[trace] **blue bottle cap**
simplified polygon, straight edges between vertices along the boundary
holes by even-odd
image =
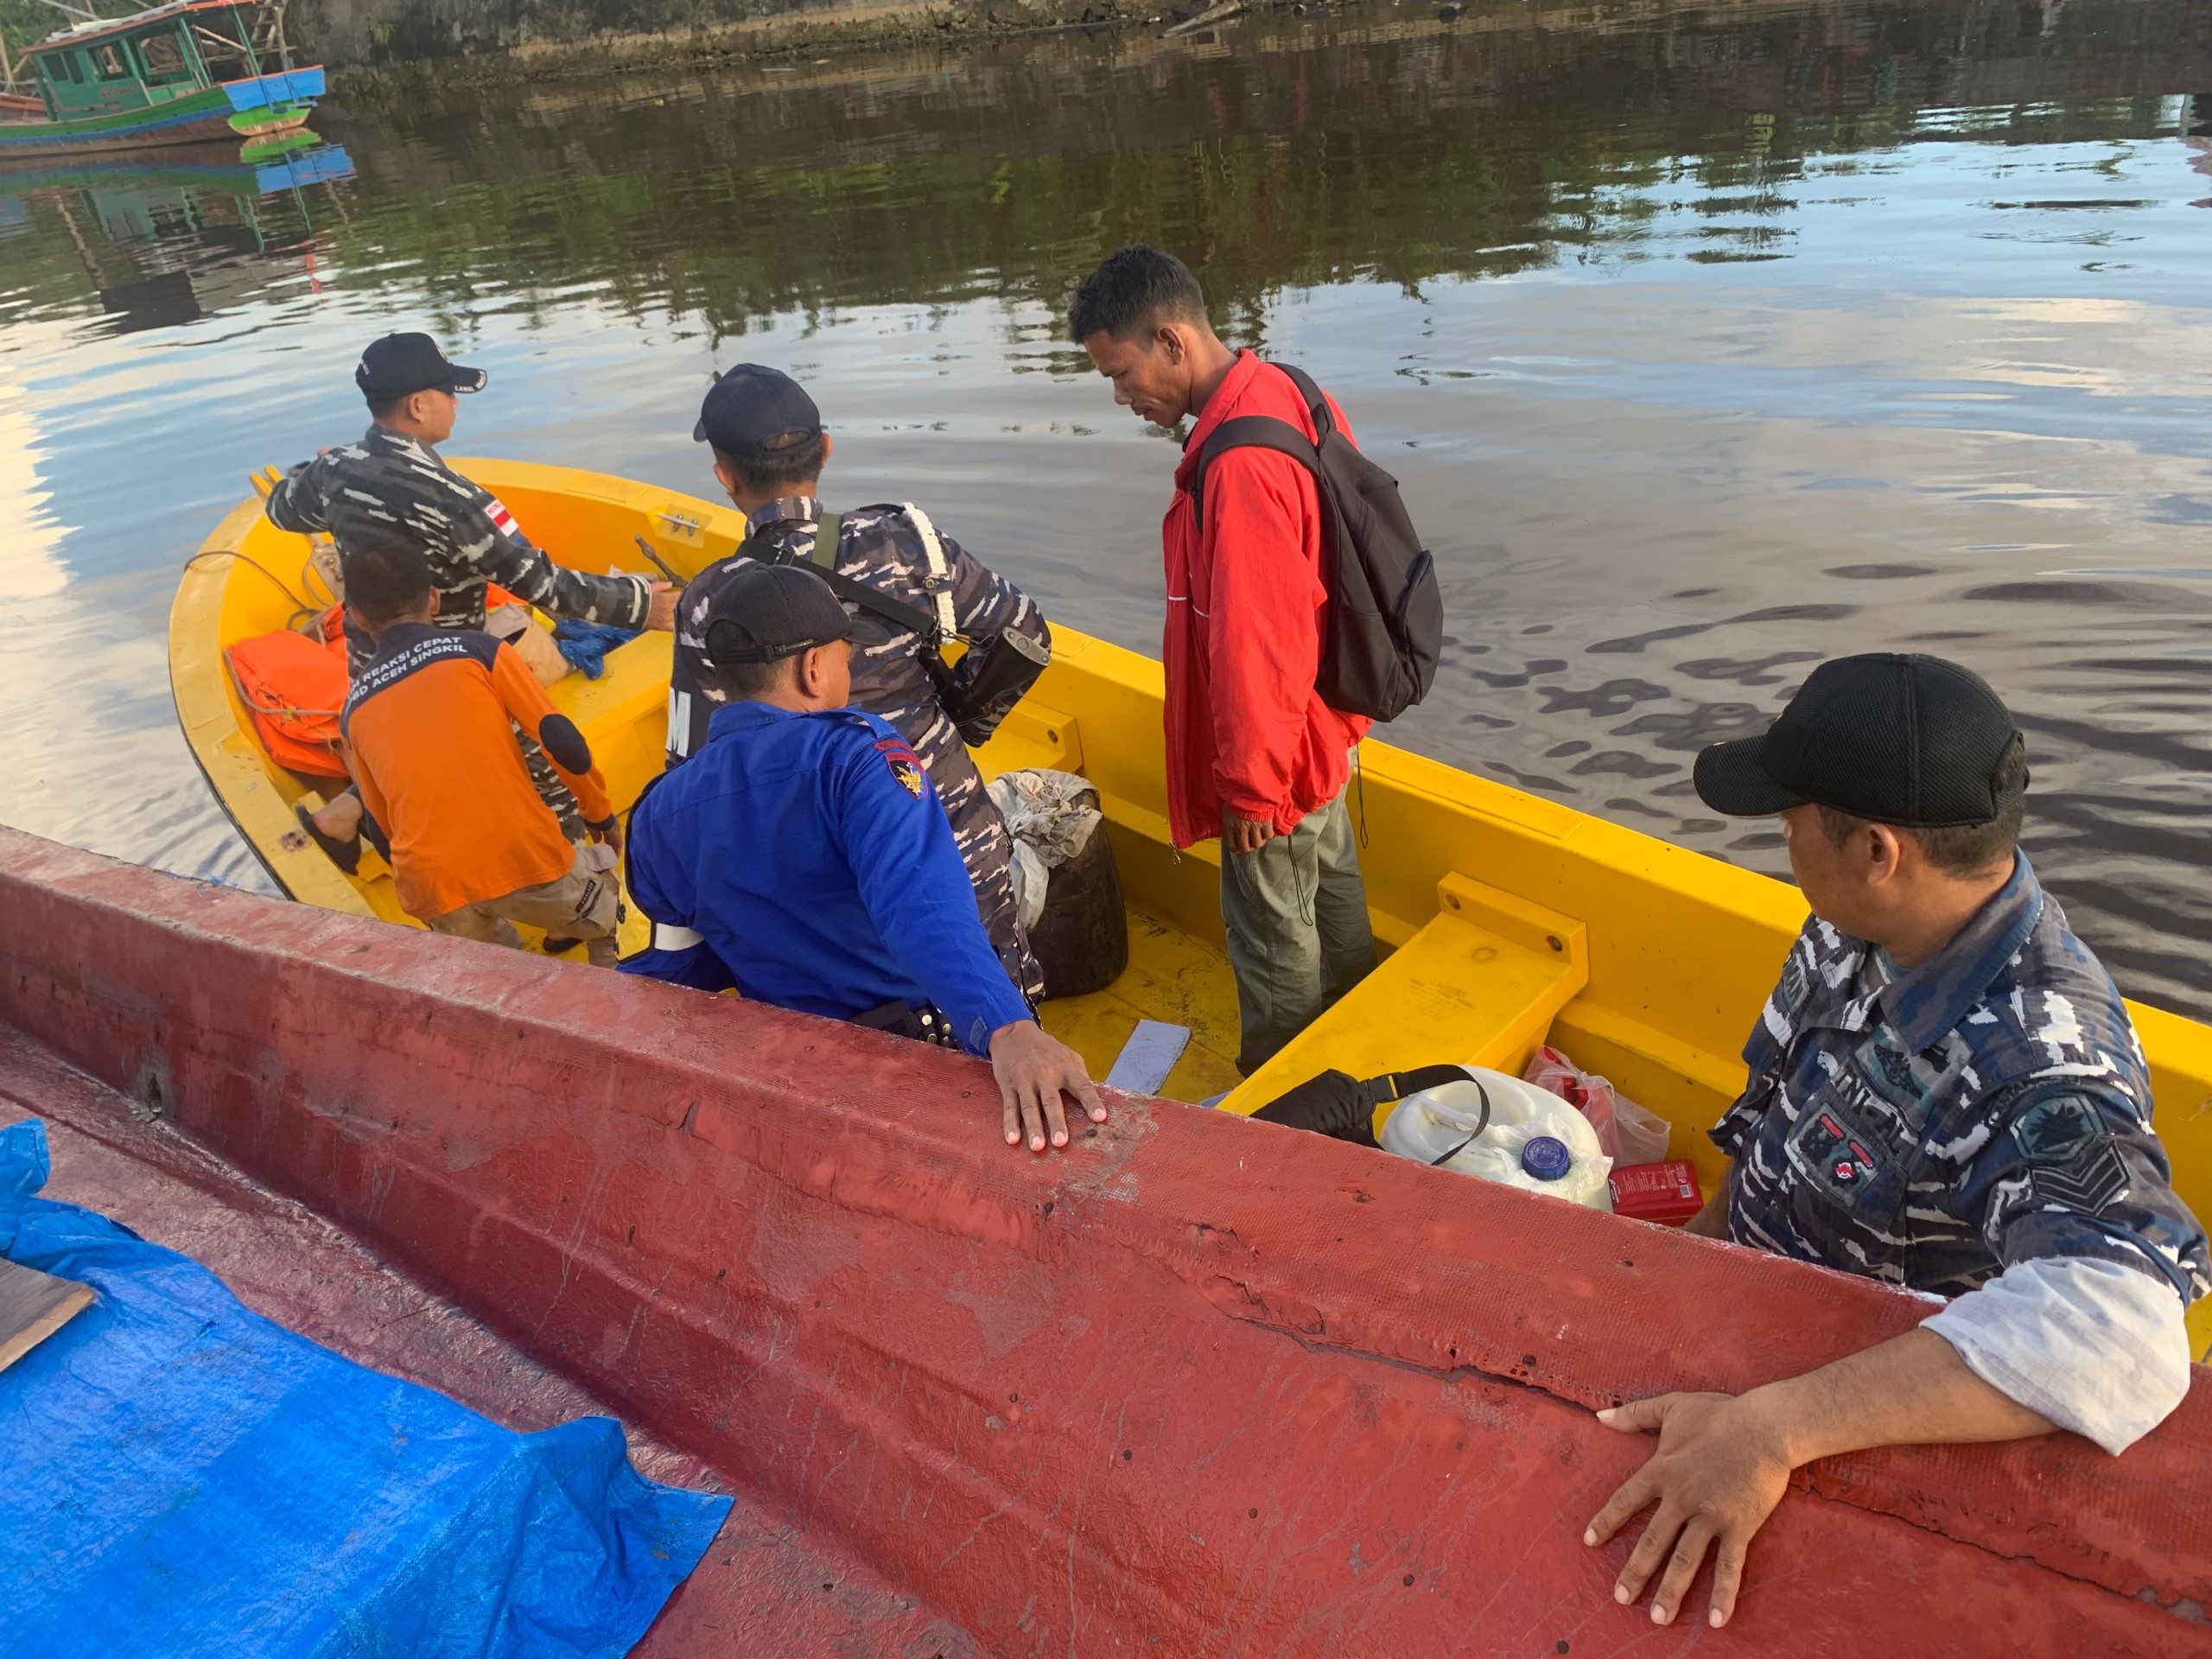
[[[1521,1154],[1522,1167],[1527,1174],[1541,1180],[1550,1181],[1560,1179],[1568,1173],[1572,1160],[1571,1152],[1564,1142],[1551,1136],[1536,1136],[1526,1142]]]

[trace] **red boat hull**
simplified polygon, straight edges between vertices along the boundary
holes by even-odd
[[[1899,1449],[1823,1464],[1802,1478],[1753,1548],[1747,1594],[1729,1629],[1661,1630],[1608,1593],[1627,1543],[1586,1550],[1581,1527],[1646,1449],[1597,1425],[1590,1407],[1674,1388],[1745,1389],[1909,1328],[1929,1306],[1863,1282],[1195,1109],[1129,1099],[1068,1154],[1039,1159],[1002,1147],[988,1071],[971,1061],[844,1027],[179,880],[0,830],[0,1020],[158,1109],[224,1160],[313,1205],[651,1429],[855,1552],[997,1654],[1265,1655],[1615,1652],[2122,1654],[2203,1652],[2212,1637],[2212,1516],[2200,1498],[2212,1448],[2212,1404],[2201,1386],[2166,1426],[2119,1460],[2067,1436],[1997,1448]]]

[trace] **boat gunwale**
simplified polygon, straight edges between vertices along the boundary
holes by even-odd
[[[876,1325],[925,1267],[1029,1264],[997,1294],[1034,1300],[1061,1274],[1067,1294],[1039,1303],[1086,1330],[1132,1294],[1177,1322],[1217,1309],[1224,1343],[1274,1342],[1267,1364],[1330,1378],[1363,1361],[1438,1379],[1437,1410],[1491,1430],[1670,1387],[1745,1388],[1912,1326],[1931,1304],[1877,1282],[1481,1183],[1455,1183],[1386,1154],[1183,1106],[1122,1096],[1114,1119],[1065,1155],[1027,1157],[1000,1145],[978,1062],[818,1019],[463,942],[315,916],[0,830],[0,1014],[114,1087],[154,1067],[180,1126],[214,1152],[385,1249],[668,1437],[749,1478],[791,1478],[780,1441],[745,1420],[728,1378],[760,1385],[751,1412],[862,1408],[827,1356],[870,1330],[914,1379],[906,1419],[941,1427],[984,1490],[954,1501],[999,1515],[1036,1479],[1041,1447],[980,1416],[995,1403],[972,1386],[966,1325]],[[1882,1448],[1812,1465],[1792,1485],[1839,1508],[1899,1520],[2002,1563],[2018,1560],[2186,1618],[2183,1601],[2212,1598],[2212,1516],[2186,1496],[2212,1440],[2212,1395],[2200,1390],[2123,1463],[2069,1435],[1990,1446]],[[795,1237],[767,1264],[715,1246],[716,1209],[804,1202],[788,1224],[843,1241],[823,1264],[880,1264],[836,1293],[781,1278]],[[1152,1395],[1190,1362],[1171,1351],[1073,1374],[1105,1425],[1118,1397],[1130,1424],[1103,1445],[1147,1444]],[[790,1301],[791,1330],[766,1354],[716,1297],[759,1293]],[[912,1567],[870,1522],[886,1506],[842,1489],[823,1518],[862,1531],[894,1577]],[[1243,1501],[1123,1454],[1106,1468],[1241,1516]],[[1236,1434],[1243,1461],[1279,1428],[1199,1391],[1187,1406]],[[553,1161],[527,1193],[498,1185],[499,1155],[543,1143]],[[1595,1502],[1604,1478],[1562,1459],[1559,1503]],[[1060,1324],[1040,1315],[1026,1363],[1065,1364]],[[1137,1526],[1143,1507],[1096,1510],[1085,1529]],[[1576,1549],[1572,1567],[1599,1597],[1603,1560]],[[1104,1559],[1126,1563],[1146,1535],[1114,1531]],[[1677,1292],[1640,1320],[1620,1316],[1663,1282]],[[1625,1445],[1591,1423],[1573,1430],[1607,1459]],[[1358,1215],[1332,1247],[1315,1217]],[[1581,1511],[1547,1529],[1567,1550]],[[1494,1406],[1459,1390],[1511,1383]]]

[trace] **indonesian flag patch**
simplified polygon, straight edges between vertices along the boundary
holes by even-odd
[[[510,538],[520,538],[521,532],[512,515],[497,498],[489,498],[486,510],[486,515],[497,530]]]

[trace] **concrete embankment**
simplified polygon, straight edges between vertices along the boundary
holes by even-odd
[[[566,0],[550,5],[530,0],[304,0],[290,13],[293,33],[302,50],[333,67],[340,87],[567,78],[823,51],[933,43],[1086,26],[1166,24],[1182,10],[1160,0],[878,0],[859,4],[788,4],[778,0]]]
[[[293,37],[305,54],[328,65],[340,93],[372,96],[435,88],[697,68],[773,57],[807,57],[860,49],[938,45],[1076,29],[1170,30],[1185,22],[1196,32],[1219,20],[1224,6],[1190,0],[296,0],[289,14]],[[1610,32],[1623,26],[1619,10],[1579,0],[1478,0],[1472,5],[1363,6],[1359,0],[1243,0],[1232,14],[1371,10],[1376,29],[1393,35],[1446,27],[1465,34]],[[1708,17],[1716,11],[1754,13],[1802,5],[1802,0],[1719,0],[1693,9],[1686,0],[1664,0],[1658,11]]]

